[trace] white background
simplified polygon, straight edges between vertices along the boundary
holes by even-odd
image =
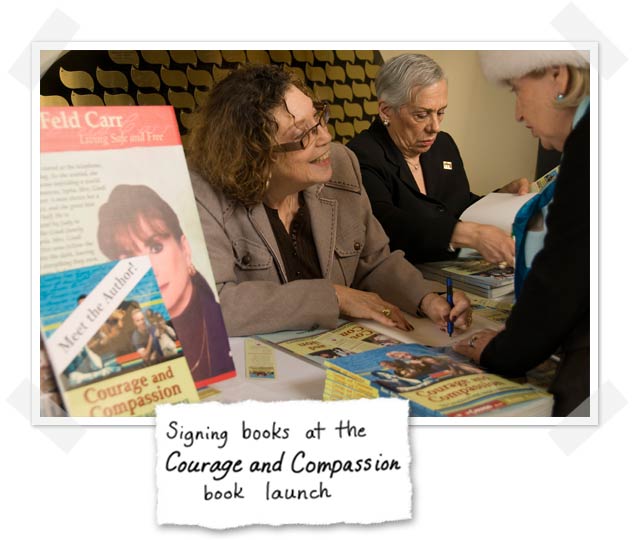
[[[600,427],[411,427],[414,479],[414,520],[377,526],[294,527],[254,527],[223,533],[191,528],[159,527],[155,525],[155,441],[152,427],[34,428],[27,419],[29,403],[19,391],[30,376],[27,343],[31,342],[30,327],[30,207],[30,90],[9,72],[41,29],[41,39],[174,41],[179,40],[317,40],[352,41],[491,41],[510,40],[544,41],[565,39],[550,22],[569,4],[566,0],[541,2],[417,2],[390,0],[383,2],[208,2],[205,13],[183,2],[12,2],[4,8],[1,22],[3,201],[1,214],[4,250],[2,261],[3,305],[1,322],[4,357],[0,380],[2,517],[0,531],[1,537],[100,538],[204,538],[223,535],[233,538],[381,538],[383,534],[417,538],[476,539],[558,537],[580,539],[606,536],[608,531],[629,531],[629,500],[632,410],[631,358],[627,346],[630,325],[626,308],[628,265],[616,266],[628,249],[625,234],[630,196],[629,148],[631,61],[627,61],[600,83],[600,314],[600,364],[602,417]],[[629,18],[621,2],[576,0],[574,4],[623,55],[632,58]],[[57,7],[79,27],[73,36],[42,28]],[[78,438],[71,451],[61,449],[55,441]],[[589,29],[581,31],[577,39],[596,39]],[[388,496],[375,485],[376,496]]]

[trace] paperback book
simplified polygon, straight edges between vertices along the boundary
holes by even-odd
[[[495,299],[486,298],[473,294],[469,294],[468,296],[470,300],[472,310],[478,317],[482,317],[494,323],[504,324],[508,318],[513,307],[513,303],[511,302]]]
[[[510,267],[502,267],[478,257],[468,257],[448,261],[428,262],[418,266],[427,279],[444,282],[447,277],[451,278],[455,287],[467,292],[486,298],[497,298],[514,292],[514,269]]]
[[[399,344],[357,354],[350,357],[326,360],[325,366],[333,373],[328,375],[324,399],[345,399],[375,396],[394,397],[409,400],[410,416],[435,416],[450,417],[473,416],[550,416],[553,404],[553,396],[528,384],[520,384],[483,371],[447,347],[438,348],[415,344]],[[364,390],[358,391],[358,384]]]
[[[63,401],[64,408],[70,416],[92,417],[99,416],[153,416],[155,405],[162,403],[183,403],[200,401],[177,335],[173,328],[148,257],[135,257],[119,261],[42,275],[40,279],[40,304],[41,330],[47,355]]]
[[[327,359],[339,358],[389,345],[398,344],[399,340],[353,322],[340,319],[336,328],[332,330],[325,330],[321,329],[300,331],[289,331],[264,334],[255,337],[260,340],[322,367]]]
[[[236,375],[209,259],[173,108],[162,106],[102,107],[45,107],[40,110],[40,276],[89,267],[124,258],[145,255],[149,257],[167,312],[180,341],[197,389]]]

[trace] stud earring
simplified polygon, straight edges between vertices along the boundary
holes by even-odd
[[[386,118],[382,119],[382,122],[385,127],[388,127],[390,125],[390,121]]]
[[[558,93],[556,97],[556,101],[562,101],[560,100],[564,99],[565,95],[562,93]]]

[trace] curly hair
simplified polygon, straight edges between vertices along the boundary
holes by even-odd
[[[207,99],[196,112],[186,144],[186,152],[190,166],[214,187],[246,205],[252,205],[261,202],[270,177],[273,158],[273,148],[276,144],[275,137],[279,127],[272,112],[278,107],[284,105],[284,96],[292,84],[307,94],[305,86],[294,74],[275,65],[247,65],[232,72],[212,89]]]

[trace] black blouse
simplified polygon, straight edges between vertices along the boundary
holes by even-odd
[[[300,207],[291,224],[289,234],[279,216],[277,210],[264,206],[272,229],[280,251],[287,277],[289,281],[301,279],[322,279],[323,277],[313,237],[309,212],[304,202],[302,194],[299,195]]]

